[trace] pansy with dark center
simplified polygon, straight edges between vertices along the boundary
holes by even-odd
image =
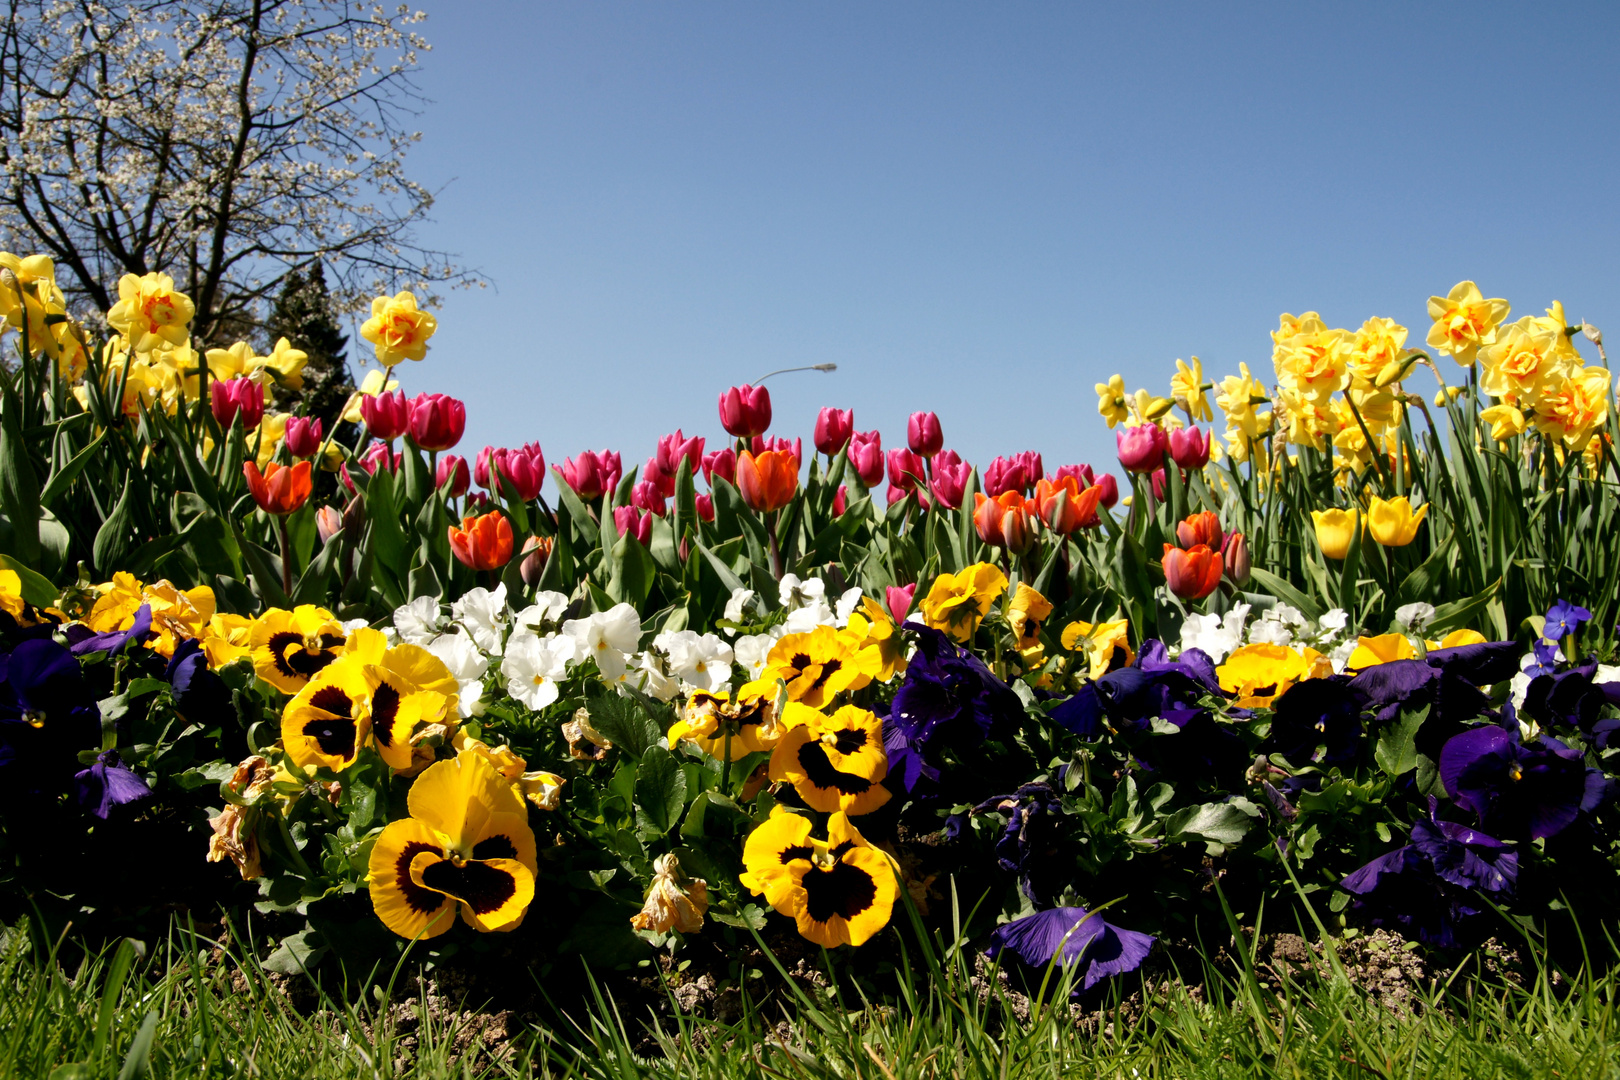
[[[843,706],[830,717],[796,702],[788,702],[783,714],[784,733],[772,752],[769,773],[771,780],[791,782],[799,796],[812,808],[826,812],[841,810],[854,816],[869,813],[887,803],[892,794],[881,783],[888,770],[888,760],[883,748],[881,720],[869,711],[853,706]]]
[[[1022,785],[1012,794],[993,797],[974,807],[972,813],[998,812],[1008,815],[1007,823],[994,848],[998,864],[1003,870],[1017,874],[1020,888],[1035,903],[1049,903],[1069,882],[1073,862],[1059,857],[1067,837],[1059,792],[1047,782]]]
[[[1038,912],[1000,926],[992,933],[987,955],[997,958],[1008,952],[1030,968],[1038,971],[1055,962],[1060,968],[1079,964],[1077,993],[1089,991],[1104,979],[1135,971],[1150,953],[1155,940],[1154,936],[1113,926],[1098,915],[1077,907],[1061,907]]]
[[[1535,839],[1552,836],[1571,824],[1581,812],[1593,810],[1608,797],[1608,781],[1600,771],[1586,767],[1581,752],[1550,736],[1542,736],[1536,743],[1524,744],[1510,710],[1504,726],[1488,725],[1465,731],[1445,743],[1439,758],[1439,775],[1455,803],[1473,812],[1487,830],[1507,836]]]
[[[97,746],[100,738],[100,720],[92,691],[75,657],[64,647],[49,638],[26,640],[0,658],[0,774],[6,778],[0,789],[9,794],[60,792],[78,768],[77,752]]]
[[[846,814],[837,811],[830,816],[826,841],[812,837],[810,820],[779,807],[769,819],[749,833],[743,855],[745,869],[740,882],[781,914],[794,918],[802,936],[830,948],[842,944],[860,945],[888,923],[899,889],[894,865],[884,854],[869,846]]]
[[[1337,675],[1327,678],[1306,680],[1295,684],[1274,701],[1271,731],[1260,749],[1266,753],[1279,753],[1297,767],[1311,763],[1318,748],[1322,748],[1321,765],[1343,765],[1354,761],[1360,745],[1362,730],[1359,701],[1349,689],[1349,676]]]

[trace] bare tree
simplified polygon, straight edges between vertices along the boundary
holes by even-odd
[[[0,237],[13,251],[50,253],[58,263],[58,280],[78,307],[106,311],[117,298],[112,285],[122,273],[168,272],[197,305],[194,334],[199,345],[262,317],[266,303],[294,268],[319,258],[335,271],[333,295],[340,310],[355,310],[377,292],[479,282],[450,256],[418,246],[413,232],[434,202],[431,193],[404,175],[405,152],[420,135],[408,128],[421,101],[410,79],[426,43],[415,31],[424,14],[332,0],[0,0],[6,4],[0,50]]]

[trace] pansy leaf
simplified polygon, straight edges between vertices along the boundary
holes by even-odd
[[[1260,817],[1259,807],[1241,796],[1224,803],[1209,803],[1185,808],[1165,819],[1166,842],[1182,842],[1201,840],[1225,845],[1238,844]]]
[[[674,756],[667,750],[654,745],[643,754],[637,768],[635,788],[635,800],[638,824],[657,835],[664,835],[678,822],[685,804],[687,785],[685,776]]]
[[[658,743],[663,732],[650,715],[632,699],[609,693],[590,700],[589,709],[592,726],[632,759],[639,758]]]
[[[1403,709],[1394,724],[1387,727],[1379,738],[1375,751],[1375,760],[1381,769],[1392,778],[1399,777],[1417,767],[1418,756],[1415,744],[1416,734],[1428,717],[1431,708],[1426,705],[1418,709]]]

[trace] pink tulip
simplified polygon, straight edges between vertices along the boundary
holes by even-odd
[[[594,500],[616,488],[619,471],[617,467],[618,455],[605,450],[599,453],[585,449],[576,458],[566,460],[561,471],[565,482],[583,500]],[[612,468],[610,473],[610,456]]]
[[[380,440],[374,440],[360,459],[361,466],[370,475],[375,475],[380,467],[391,473],[397,472],[402,462],[402,454],[396,452],[391,454],[387,444]]]
[[[1047,477],[1056,484],[1061,484],[1062,479],[1066,476],[1073,476],[1076,480],[1078,488],[1083,491],[1097,482],[1090,464],[1072,464],[1058,467],[1055,472]]]
[[[1027,473],[1024,461],[1018,455],[1011,459],[997,456],[984,471],[984,492],[986,496],[993,499],[1008,491],[1025,492],[1033,482]]]
[[[910,488],[901,487],[891,482],[886,491],[887,505],[892,506],[910,496],[915,496],[921,508],[925,510],[932,504],[921,488],[914,486]]]
[[[1118,483],[1113,474],[1104,474],[1096,479],[1096,485],[1102,489],[1099,501],[1102,507],[1110,509],[1116,505],[1119,499],[1119,492]]]
[[[939,504],[953,509],[960,508],[968,479],[972,472],[972,466],[962,461],[954,450],[945,450],[934,458],[934,476],[930,487],[934,497]]]
[[[210,405],[214,416],[221,428],[228,430],[235,419],[240,415],[244,432],[254,431],[260,426],[264,412],[264,390],[259,385],[244,377],[238,377],[233,379],[213,382],[210,387]]]
[[[613,511],[615,527],[621,535],[634,537],[644,546],[650,546],[653,515],[649,512],[639,510],[633,506],[618,506]]]
[[[848,503],[847,496],[847,485],[840,485],[834,499],[833,508],[833,514],[836,516],[841,516],[846,512]]]
[[[704,456],[705,439],[699,435],[686,439],[678,428],[675,433],[662,437],[658,442],[655,458],[659,471],[670,478],[670,487],[665,496],[673,495],[673,484],[683,458],[689,461],[694,475],[701,467]]]
[[[341,513],[331,506],[321,506],[315,512],[318,535],[323,545],[336,535],[342,532],[344,527],[343,517]]]
[[[1119,462],[1128,472],[1149,473],[1162,467],[1168,441],[1164,430],[1156,424],[1144,424],[1136,427],[1122,428],[1115,431]]]
[[[824,406],[819,412],[814,430],[814,444],[819,452],[830,457],[834,456],[849,443],[853,433],[853,410],[841,410]]]
[[[298,458],[311,458],[319,451],[322,438],[322,423],[320,419],[297,416],[288,417],[284,440],[290,454]]]
[[[714,484],[714,476],[718,475],[728,483],[735,485],[736,479],[737,460],[735,451],[731,448],[727,448],[705,455],[702,461],[702,470],[705,481],[712,489]]]
[[[1167,492],[1167,475],[1165,469],[1161,468],[1153,472],[1151,478],[1151,485],[1154,498],[1162,503],[1165,499]]]
[[[756,457],[766,451],[775,451],[789,454],[793,457],[796,468],[802,465],[802,438],[795,438],[791,443],[784,438],[770,437],[755,437],[751,443],[751,450]]]
[[[1172,459],[1180,468],[1191,471],[1199,470],[1208,464],[1210,457],[1210,437],[1195,426],[1170,432],[1168,438],[1169,452]]]
[[[926,465],[921,456],[910,450],[898,449],[888,451],[888,472],[890,485],[909,492],[922,482],[926,482]],[[890,503],[898,500],[891,498]]]
[[[409,434],[419,448],[434,452],[448,450],[459,442],[465,430],[466,412],[463,402],[445,395],[424,393],[411,400],[409,412]]]
[[[544,459],[540,446],[534,442],[517,449],[495,449],[487,446],[480,453],[474,467],[474,477],[478,484],[493,493],[499,493],[499,485],[496,476],[492,475],[491,466],[512,486],[521,501],[531,501],[538,496],[544,480]]]
[[[361,396],[361,409],[362,417],[372,436],[388,442],[406,433],[410,426],[410,408],[403,391]]]
[[[908,444],[912,452],[924,458],[930,458],[939,452],[943,444],[943,439],[940,423],[936,414],[932,412],[915,412],[908,419]]]
[[[886,604],[897,625],[904,624],[906,616],[911,607],[917,587],[915,583],[903,587],[887,586],[885,592]]]
[[[713,499],[711,494],[706,493],[695,496],[695,504],[698,515],[704,522],[713,522],[715,518]]]
[[[436,486],[442,490],[448,482],[452,485],[447,494],[454,499],[465,495],[471,483],[471,478],[468,463],[462,456],[450,454],[443,457],[438,461],[436,472]]]
[[[676,484],[676,478],[674,473],[664,471],[660,466],[658,456],[650,457],[641,473],[641,482],[653,483],[657,489],[666,498],[674,495]]]
[[[635,483],[632,488],[632,506],[649,512],[662,517],[666,511],[665,495],[657,481],[642,480]]]
[[[719,396],[719,410],[722,426],[731,435],[740,438],[752,438],[763,434],[769,427],[772,419],[771,404],[768,389],[762,386],[754,387],[746,384],[740,387],[732,387]]]
[[[856,432],[852,434],[848,449],[848,459],[855,469],[863,484],[870,488],[882,482],[885,469],[885,458],[883,453],[880,433],[875,430],[867,433]]]

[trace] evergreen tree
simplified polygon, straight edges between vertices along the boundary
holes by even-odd
[[[303,403],[309,416],[320,416],[327,431],[331,430],[354,387],[346,362],[347,336],[338,325],[321,261],[314,261],[306,267],[291,271],[275,303],[266,326],[270,345],[283,336],[294,346],[309,355],[303,373],[304,387],[297,391],[277,389],[277,406],[288,411]]]

